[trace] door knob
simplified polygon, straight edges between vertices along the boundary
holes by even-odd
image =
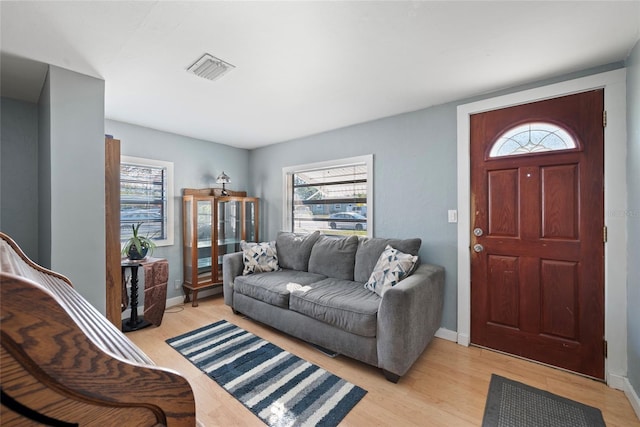
[[[483,235],[483,230],[480,228],[476,228],[473,230],[473,234],[477,237],[479,237]]]
[[[476,244],[473,246],[473,250],[478,253],[483,251],[484,249],[484,247],[480,244]]]

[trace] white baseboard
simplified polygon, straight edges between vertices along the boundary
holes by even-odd
[[[468,335],[444,328],[440,327],[436,332],[435,336],[441,338],[446,339],[450,341],[455,342],[466,347],[468,347],[470,343],[470,340]]]
[[[636,391],[631,384],[627,377],[624,380],[624,390],[623,390],[635,412],[636,416],[640,419],[640,399]]]
[[[470,344],[470,338],[468,334],[461,333],[457,333],[457,343],[463,346],[468,347]]]
[[[222,293],[222,288],[218,287],[216,288],[203,290],[198,293],[198,298],[202,298],[210,296],[217,295]],[[176,297],[168,298],[166,301],[166,306],[167,308],[178,305],[182,305],[184,300],[184,296],[178,296]],[[129,319],[131,315],[131,309],[129,308],[122,312],[121,316],[121,320]],[[138,315],[141,316],[144,311],[144,307],[142,305],[138,305]]]
[[[628,379],[624,376],[623,376],[609,372],[607,372],[606,382],[609,387],[619,390],[624,391],[627,383],[628,383]]]
[[[170,298],[166,300],[166,307],[169,308],[174,306],[181,305],[183,304],[184,298],[183,296],[179,296],[171,298]]]
[[[454,331],[446,329],[441,327],[436,331],[435,336],[444,339],[455,342],[457,341],[457,333]]]

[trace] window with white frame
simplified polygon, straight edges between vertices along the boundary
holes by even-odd
[[[120,221],[121,241],[127,240],[132,234],[132,226],[142,222],[139,231],[141,235],[150,237],[159,246],[173,245],[173,163],[164,161],[125,156],[122,155],[120,169],[120,188],[121,214]]]
[[[347,235],[351,234],[367,236],[372,236],[373,219],[373,154],[338,160],[283,168],[284,197],[285,205],[283,211],[283,229],[299,233],[308,233],[318,230],[325,234],[338,235]]]

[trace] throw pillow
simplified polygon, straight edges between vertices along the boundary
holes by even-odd
[[[246,275],[256,273],[267,272],[279,270],[278,260],[275,242],[249,243],[242,241],[240,245],[243,252],[243,258],[244,266],[243,275]]]
[[[418,257],[413,255],[402,253],[388,244],[380,256],[369,279],[363,287],[374,292],[381,296],[390,288],[411,274],[417,261]]]
[[[380,256],[388,244],[394,248],[409,255],[418,255],[421,245],[421,238],[402,239],[380,238],[361,238],[359,240],[359,245],[356,253],[354,273],[354,281],[365,283],[369,278]]]

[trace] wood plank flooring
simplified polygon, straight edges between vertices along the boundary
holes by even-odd
[[[477,426],[481,425],[490,377],[493,373],[540,388],[601,409],[607,426],[640,426],[640,422],[623,392],[610,388],[602,383],[573,374],[476,347],[464,347],[436,337],[410,371],[397,384],[389,383],[378,369],[342,356],[330,358],[303,342],[263,325],[232,313],[230,308],[224,305],[222,295],[199,300],[199,307],[193,308],[190,304],[168,308],[160,327],[152,327],[126,334],[160,366],[171,368],[183,374],[191,382],[196,398],[197,418],[205,427],[222,426],[264,426],[261,421],[235,399],[163,341],[167,339],[219,320],[225,319],[365,389],[368,393],[343,420],[342,426]]]

